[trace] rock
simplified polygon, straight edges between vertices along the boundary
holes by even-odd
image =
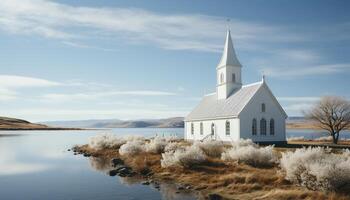
[[[149,181],[145,181],[140,184],[144,185],[149,185],[151,183]]]
[[[118,171],[114,169],[115,170],[110,170],[109,172],[109,176],[116,176],[118,173]]]
[[[150,169],[149,168],[145,168],[140,171],[141,175],[146,176],[152,175],[152,173]]]
[[[88,153],[84,153],[83,156],[86,157],[90,157],[92,155]]]
[[[113,167],[115,167],[119,165],[123,165],[124,163],[124,161],[122,159],[118,158],[113,158],[111,161]]]
[[[177,190],[183,190],[186,189],[182,186],[177,186]]]
[[[189,185],[184,188],[187,190],[193,189],[192,188],[192,186]]]
[[[75,152],[74,155],[78,155],[79,154]]]
[[[160,189],[160,185],[154,185],[154,188],[159,189]]]
[[[209,200],[222,200],[223,198],[221,195],[217,194],[213,193],[215,194],[209,194],[208,197]]]
[[[71,149],[67,149],[67,151],[71,151]]]

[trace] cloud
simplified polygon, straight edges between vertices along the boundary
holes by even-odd
[[[289,78],[306,76],[325,75],[344,72],[345,71],[349,71],[350,69],[350,63],[346,63],[342,64],[328,64],[322,65],[306,66],[308,65],[302,66],[295,66],[268,68],[264,68],[263,70],[265,74],[274,77]]]
[[[315,102],[320,100],[320,97],[314,97],[305,96],[301,97],[277,97],[278,100],[284,102]]]
[[[8,75],[0,75],[0,87],[3,88],[14,88],[33,87],[49,87],[62,85],[62,84],[57,82],[51,81],[44,79],[29,77],[22,76]]]
[[[227,23],[225,18],[221,17],[193,14],[163,14],[135,8],[113,8],[73,6],[45,0],[2,0],[0,3],[0,28],[6,31],[17,34],[32,34],[45,37],[64,40],[66,44],[81,48],[89,47],[91,45],[81,44],[73,41],[76,40],[83,40],[89,38],[119,38],[123,40],[127,39],[131,43],[144,43],[153,44],[166,49],[186,49],[206,51],[221,51],[225,28]],[[300,41],[304,38],[291,33],[283,27],[251,22],[246,22],[232,18],[231,23],[233,37],[238,40],[242,46],[254,46],[257,42],[278,41]]]
[[[18,98],[19,93],[17,90],[21,88],[29,88],[46,87],[50,87],[63,85],[61,83],[38,78],[28,77],[23,76],[7,75],[0,75],[0,101],[10,101],[14,100]]]
[[[82,93],[73,93],[69,94],[65,93],[51,93],[42,95],[41,98],[43,101],[54,102],[77,101],[86,100],[94,100],[107,97],[120,96],[169,96],[173,96],[177,94],[175,93],[162,91],[148,90],[136,90],[134,91],[110,91],[104,92]]]
[[[6,88],[0,88],[0,101],[7,101],[12,100],[17,98],[17,92],[10,90]]]
[[[88,45],[75,42],[69,41],[63,41],[62,43],[68,46],[79,48],[88,49],[93,49],[112,52],[114,51],[118,51],[114,49],[103,48],[89,45]]]

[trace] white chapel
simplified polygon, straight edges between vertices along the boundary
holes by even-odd
[[[251,139],[255,142],[264,143],[284,143],[286,140],[285,129],[285,122],[287,115],[269,88],[263,76],[262,80],[258,82],[246,85],[242,85],[242,77],[241,72],[242,66],[237,58],[233,45],[229,29],[227,32],[225,44],[222,56],[220,61],[216,68],[217,78],[216,92],[214,93],[205,95],[198,105],[185,119],[185,140],[204,140],[208,138],[227,142],[234,141],[241,139]]]

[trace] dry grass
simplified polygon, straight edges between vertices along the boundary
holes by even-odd
[[[132,167],[134,171],[141,173],[146,170],[153,172],[152,179],[158,181],[171,181],[179,184],[192,186],[194,190],[199,191],[199,195],[205,198],[210,194],[219,194],[225,199],[262,199],[260,200],[275,199],[289,200],[296,199],[318,199],[322,200],[341,199],[350,199],[350,196],[343,194],[329,193],[325,193],[317,191],[310,191],[304,188],[300,187],[285,180],[283,175],[279,171],[278,166],[267,168],[257,168],[241,163],[223,161],[218,158],[208,158],[204,164],[190,168],[173,167],[169,168],[162,168],[160,163],[161,155],[156,153],[142,153],[132,157],[128,156],[120,156],[117,149],[113,149],[95,150],[90,148],[86,145],[77,148],[82,152],[88,153],[96,157],[103,157],[109,159],[121,157],[128,166]],[[277,152],[286,150],[280,147]],[[182,145],[188,145],[185,141]]]

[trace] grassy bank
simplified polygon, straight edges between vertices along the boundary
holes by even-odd
[[[279,164],[273,160],[282,156],[282,152],[291,151],[294,149],[286,148],[273,148],[263,149],[259,147],[250,147],[249,145],[240,149],[241,152],[250,149],[248,153],[248,160],[241,156],[239,160],[234,160],[235,153],[231,147],[221,145],[220,150],[218,145],[210,147],[210,143],[197,147],[190,143],[180,140],[166,141],[160,145],[151,140],[125,142],[117,141],[117,138],[105,138],[96,142],[91,142],[87,145],[75,147],[74,150],[86,156],[90,156],[113,160],[120,159],[124,165],[130,167],[133,173],[126,174],[126,176],[139,176],[147,180],[162,182],[163,181],[169,182],[170,181],[182,185],[189,190],[197,191],[200,198],[237,199],[350,199],[347,186],[336,191],[314,191],[294,183],[286,178]],[[166,150],[169,143],[176,144],[169,148],[181,148],[185,151],[175,150]],[[221,155],[225,152],[230,159],[224,159]],[[263,159],[249,158],[253,149],[253,157],[260,157]],[[135,145],[144,145],[141,150],[141,146],[135,147]],[[103,139],[108,142],[103,143]],[[179,157],[181,159],[173,161]],[[206,149],[211,151],[206,152]]]

